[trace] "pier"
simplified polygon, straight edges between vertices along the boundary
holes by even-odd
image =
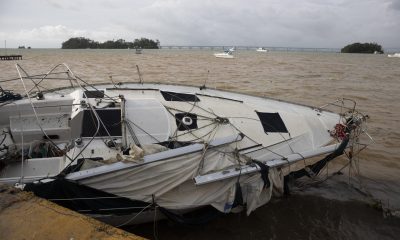
[[[261,46],[240,46],[235,45],[213,46],[205,46],[184,45],[186,46],[180,45],[163,45],[158,47],[161,49],[165,49],[186,50],[222,50],[229,49],[233,47],[237,50],[245,50],[254,51],[260,47],[264,47],[270,51],[293,52],[330,52],[335,53],[340,52],[340,49],[336,48],[305,48],[299,47],[283,47]]]
[[[0,60],[22,60],[22,55],[0,55]]]
[[[6,185],[0,184],[0,239],[23,239],[27,240],[40,239],[76,239],[89,240],[93,239],[124,240],[146,240],[143,238],[116,228],[68,209],[62,207],[44,199],[37,197],[31,193],[20,190]]]

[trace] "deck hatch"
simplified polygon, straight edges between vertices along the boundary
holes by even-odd
[[[266,133],[271,132],[280,132],[287,133],[288,131],[282,119],[279,114],[280,113],[273,113],[257,112],[257,114],[260,120],[264,130]]]
[[[199,102],[200,100],[196,95],[192,94],[183,93],[179,93],[164,91],[160,91],[162,95],[166,101],[177,101],[194,102]]]
[[[99,130],[97,137],[104,136],[108,136],[107,132],[112,136],[122,136],[121,129],[121,109],[97,109],[96,112],[101,120],[104,124],[107,130],[101,124]],[[97,121],[94,114],[91,110],[84,110],[82,125],[82,129],[81,136],[84,137],[92,137],[96,133],[97,127]]]
[[[104,96],[104,90],[86,90],[88,91],[84,91],[84,93],[82,97],[85,98],[85,94],[87,98],[103,98]]]

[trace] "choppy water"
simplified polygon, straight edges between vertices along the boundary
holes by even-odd
[[[182,83],[200,86],[206,82],[207,86],[276,98],[309,105],[319,106],[343,97],[355,99],[359,109],[370,116],[368,132],[372,135],[376,143],[372,145],[359,156],[359,165],[362,176],[361,183],[353,177],[349,178],[347,169],[343,171],[344,175],[335,176],[323,183],[307,189],[297,191],[294,196],[269,204],[247,217],[243,215],[230,215],[212,222],[200,229],[178,227],[164,222],[158,223],[158,235],[160,239],[200,239],[204,238],[219,239],[314,239],[318,238],[333,239],[397,239],[400,233],[400,220],[389,217],[384,218],[382,213],[367,205],[349,200],[379,200],[385,209],[390,209],[395,215],[400,209],[400,84],[400,59],[379,55],[279,52],[259,53],[251,51],[238,51],[235,59],[216,59],[209,50],[145,50],[140,56],[129,50],[35,50],[8,50],[8,53],[21,53],[25,59],[17,62],[0,61],[0,79],[9,79],[17,76],[14,64],[18,63],[31,74],[46,72],[57,63],[65,62],[80,77],[92,83],[109,81],[109,75],[115,82],[132,81],[139,81],[135,65],[139,65],[144,82],[155,82]],[[132,227],[133,232],[142,233],[149,237],[153,236],[153,226]],[[21,89],[20,83],[2,84],[2,88],[14,88]],[[342,158],[333,168],[347,161]],[[328,198],[310,197],[310,195]]]

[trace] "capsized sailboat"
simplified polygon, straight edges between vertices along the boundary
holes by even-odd
[[[151,83],[111,83],[90,85],[76,75],[65,65],[61,63],[45,74],[31,76],[17,64],[25,96],[3,91],[0,106],[1,145],[0,150],[0,183],[16,184],[21,188],[59,204],[117,226],[152,221],[156,218],[166,217],[185,222],[184,213],[208,206],[220,213],[227,213],[245,209],[248,214],[269,201],[273,195],[281,195],[287,187],[288,179],[317,175],[328,162],[359,143],[359,136],[365,132],[366,117],[357,111],[352,101],[341,99],[319,108],[238,93],[200,87]],[[69,87],[49,90],[45,82],[65,80]],[[336,112],[325,110],[332,106],[340,110]],[[28,82],[34,85],[30,88],[26,87]]]

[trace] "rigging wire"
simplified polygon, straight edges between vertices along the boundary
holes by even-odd
[[[155,205],[154,212],[153,228],[153,235],[155,239],[156,240],[158,240],[158,230],[157,226],[158,228],[157,221],[158,223],[157,219],[157,215],[158,205]]]
[[[137,146],[140,146],[141,145],[130,123],[130,122],[125,120],[126,125],[128,128],[128,130],[130,134],[132,139]]]
[[[149,133],[142,128],[138,125],[133,122],[133,121],[129,119],[125,119],[130,123],[132,123],[135,127],[139,129],[152,138],[158,143],[161,143],[159,140]]]
[[[333,174],[329,175],[328,164],[323,168],[326,168],[326,177],[323,179],[317,179],[319,174],[313,177],[311,183],[303,183],[298,186],[301,190],[313,184],[320,184],[330,179],[341,172],[346,168],[349,170],[348,175],[349,181],[348,183],[349,185],[353,175],[355,176],[359,183],[361,188],[364,188],[363,193],[370,197],[373,199],[372,195],[368,191],[363,185],[361,179],[361,174],[359,164],[360,158],[359,153],[366,148],[367,144],[360,143],[359,140],[360,136],[364,133],[366,133],[367,123],[365,120],[366,116],[356,111],[353,106],[353,110],[349,113],[352,114],[347,118],[350,119],[357,120],[358,116],[361,116],[362,121],[360,126],[354,129],[350,132],[349,136],[351,144],[350,148],[349,153],[344,152],[348,160],[340,169]],[[343,113],[343,109],[350,109],[342,106],[340,115],[341,117],[339,121],[345,124],[346,122],[345,114]],[[373,143],[373,139],[368,135],[367,135],[370,139]],[[344,99],[340,102],[344,105]],[[338,108],[340,106],[335,104]]]
[[[34,87],[31,88],[28,92],[28,94],[36,87],[40,93],[40,89],[38,87],[41,82],[45,79],[46,79],[49,74],[59,66],[60,65],[57,65],[47,73],[45,73],[43,77],[36,83],[32,78],[30,78],[33,83],[34,83]],[[27,76],[29,75],[24,71]]]
[[[34,75],[28,75],[28,79],[29,78],[36,79],[38,79],[45,75],[46,74],[38,74]],[[8,79],[0,80],[0,83],[15,81],[19,81],[20,79],[19,77],[17,78]],[[64,73],[68,73],[66,72],[57,72],[53,73],[50,73],[56,75]],[[46,78],[49,79],[53,79],[51,78]],[[27,77],[23,77],[23,78],[27,78]],[[69,79],[64,79],[67,80]],[[59,80],[58,78],[57,80]]]
[[[153,203],[151,203],[145,207],[135,215],[127,221],[115,227],[119,228],[128,224],[131,222],[143,212],[150,207],[153,206]]]
[[[111,137],[105,125],[96,112],[91,104],[87,103],[91,109],[97,120],[97,128],[96,133],[85,147],[86,148],[97,134],[99,130],[100,126],[100,124],[104,127],[109,137],[111,138]],[[220,124],[216,122],[211,123],[205,127],[215,124],[215,127],[210,131],[203,136],[201,137],[197,137],[193,132],[196,130],[189,130],[185,124],[184,127],[186,127],[190,134],[197,138],[196,140],[203,138],[207,136],[211,137],[211,135],[214,131],[214,138],[217,132],[213,130],[216,130]],[[49,73],[43,77],[40,81],[36,83],[35,81],[28,77],[35,85],[31,90],[27,92],[27,90],[24,85],[25,91],[31,103],[33,110],[38,122],[38,117],[33,104],[29,97],[29,92],[35,88],[37,88],[40,92],[39,85],[46,77],[47,77]],[[183,101],[186,103],[191,105],[192,107],[189,112],[190,114],[196,108],[200,109],[210,114],[212,114],[218,117],[214,112],[206,110],[195,103],[197,102],[191,103],[187,102],[189,101]],[[74,76],[72,72],[71,72],[77,83],[81,88],[86,90],[87,88],[83,86],[78,83],[78,79],[83,82],[86,83],[81,79]],[[174,134],[176,139],[179,137],[189,133],[185,133],[178,136],[177,131],[176,130]],[[203,120],[208,120],[212,121],[216,120],[214,118],[202,116],[202,117],[206,118]],[[242,133],[235,125],[229,122],[230,125],[236,130],[241,133]],[[169,113],[172,115],[171,109],[177,111],[182,111],[175,109],[166,107]],[[246,137],[255,143],[259,143],[258,142],[245,135]],[[159,142],[155,137],[145,131],[143,131],[147,134],[152,137]],[[79,154],[78,153],[74,160],[80,155],[81,155],[84,149],[82,149]],[[132,127],[128,122],[128,129],[133,131]],[[266,149],[277,155],[283,156],[274,152],[266,147]],[[259,122],[263,123],[263,121],[255,119],[247,118],[247,119],[259,121]],[[285,142],[288,141],[282,134],[281,135]],[[48,137],[40,125],[39,126],[44,134]],[[289,143],[287,142],[288,145],[290,149],[294,152]],[[23,83],[22,77],[19,71],[18,72]],[[107,96],[110,99],[115,102],[117,101]],[[26,72],[21,68],[22,71],[28,76]],[[84,92],[84,96],[87,100],[87,97],[85,93]],[[240,117],[229,117],[232,118],[242,118]],[[96,87],[92,87],[98,91],[99,91]],[[70,72],[69,68],[68,70],[68,74]],[[136,124],[132,122],[132,125],[133,123],[136,127]],[[356,169],[357,171],[357,165],[356,167],[355,165]],[[359,170],[359,165],[358,167],[358,172]],[[131,133],[132,137],[134,136]],[[175,96],[178,97],[179,99],[179,96]],[[50,141],[54,144],[51,140]]]
[[[22,78],[21,73],[19,70],[19,64],[16,64],[16,68],[19,75],[24,89],[33,111],[36,119],[37,124],[39,127],[41,131],[46,137],[47,140],[55,147],[60,151],[62,151],[57,144],[54,143],[44,130],[40,123],[40,121],[34,105],[31,98],[29,96],[27,92],[27,90],[24,82]],[[71,160],[67,155],[65,155],[67,158]],[[23,150],[23,145],[22,148]]]
[[[100,121],[97,114],[95,116],[97,120],[97,128],[95,133],[91,138],[87,144],[83,147],[73,159],[68,156],[68,154],[63,155],[66,156],[70,161],[64,169],[64,170],[68,168],[81,154],[83,158],[84,158],[82,154],[84,150],[88,147],[98,133],[100,128]],[[79,86],[82,87],[76,78],[74,74],[69,68],[66,64],[63,64],[68,70],[72,75],[72,77]],[[38,122],[38,117],[36,113],[36,111],[31,100],[28,95],[28,98],[31,103],[33,110]],[[48,139],[50,139],[44,131],[42,127],[39,125],[42,131]],[[94,109],[92,105],[88,103],[88,104],[92,111],[94,111]],[[53,142],[50,140],[56,147],[57,148],[60,150],[58,146]],[[26,91],[25,85],[24,84],[24,80],[23,82],[22,77],[21,80],[24,86],[25,90]],[[84,94],[83,94],[87,101],[87,99],[88,99],[84,91]],[[58,66],[62,64],[57,65]],[[18,70],[18,66],[17,68],[17,70]],[[18,73],[21,75],[18,71]],[[63,173],[63,171],[60,172]],[[18,64],[16,65],[19,66]]]
[[[192,130],[193,129],[188,129],[185,124],[183,124],[181,120],[177,119],[173,113],[172,114],[171,109],[177,111],[182,112],[182,110],[181,110],[167,106],[164,106],[170,114],[185,127],[187,128],[188,132],[186,132],[180,135],[177,135],[177,129],[176,129],[174,134],[175,139],[176,139],[181,136],[188,134],[192,134],[195,138],[195,139],[191,141],[195,141],[204,137],[210,134],[214,131],[215,128],[208,133],[200,137],[197,137],[193,132],[200,129],[196,129]],[[241,133],[253,142],[258,144],[258,142],[254,140],[242,132],[234,125],[230,122],[228,122],[237,132]],[[187,113],[190,113],[196,107],[197,107],[217,117],[218,119],[218,115],[211,111],[207,111],[201,108],[194,102],[192,105],[192,109]],[[263,147],[262,149],[265,149],[270,152],[274,154],[283,158],[286,158],[282,155],[276,152],[269,149],[269,147]],[[280,133],[279,132],[280,135],[288,145],[292,152],[294,153],[294,152],[289,143],[287,139]],[[204,116],[201,116],[207,119],[215,122],[215,118],[208,117]],[[263,121],[249,118],[249,119],[258,121],[262,123],[263,123]],[[201,128],[204,128],[209,126],[213,124],[209,124],[202,127]],[[174,95],[174,96],[183,101],[179,96]],[[270,127],[274,128],[274,125]],[[228,119],[231,117],[227,117]],[[257,150],[257,151],[261,150],[261,149]],[[270,123],[265,123],[268,124]]]
[[[189,113],[196,107],[204,111],[217,117],[218,118],[219,116],[212,111],[208,111],[203,108],[196,105],[196,102],[190,103],[187,101],[186,101],[177,95],[172,95],[175,97],[186,103],[192,105],[192,109],[189,112]],[[288,141],[282,134],[283,133],[279,133],[280,135],[287,144],[293,153],[295,153],[295,152],[290,145]],[[176,111],[182,112],[183,111],[172,107],[167,106],[163,106],[171,113],[171,115],[175,117],[169,110],[170,109],[172,109]],[[265,149],[281,157],[285,157],[284,156],[275,152],[271,150],[267,147],[262,148]],[[234,129],[240,133],[242,133],[240,130],[229,121],[229,123]],[[205,119],[214,120],[215,118],[199,115],[200,116],[204,117]],[[263,124],[264,122],[258,119],[247,118],[250,120],[253,120],[261,122]],[[245,136],[255,143],[256,143],[258,144],[259,143],[248,136]],[[275,127],[269,124],[270,123],[264,123],[270,126],[271,128],[275,128]],[[229,119],[232,118],[242,118],[240,117],[225,117]],[[179,122],[179,119],[175,119],[178,120]],[[196,140],[199,139],[198,137]],[[197,112],[196,115],[198,115]],[[205,137],[207,135],[206,133]],[[176,138],[178,137],[177,135]]]

